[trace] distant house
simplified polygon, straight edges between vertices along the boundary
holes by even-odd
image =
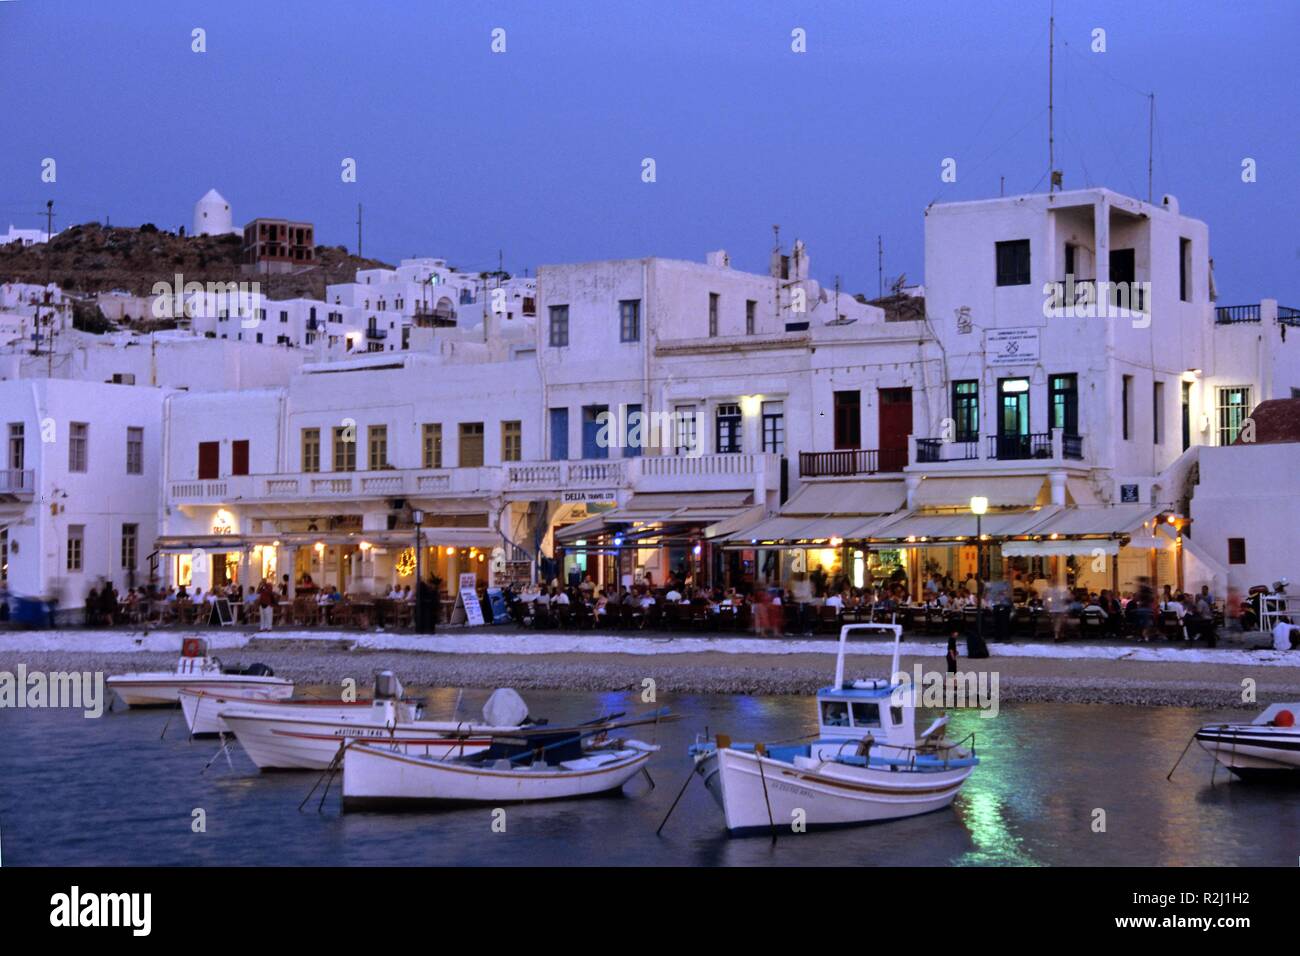
[[[315,261],[314,226],[310,223],[280,219],[258,218],[244,226],[243,257],[243,271],[248,274],[289,272],[300,267],[310,265]]]

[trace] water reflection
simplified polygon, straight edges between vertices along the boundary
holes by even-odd
[[[311,773],[258,773],[237,747],[202,772],[218,747],[211,741],[188,741],[177,715],[160,741],[167,712],[117,712],[95,721],[61,711],[0,711],[0,814],[7,864],[209,864],[674,865],[1296,865],[1300,840],[1300,791],[1242,785],[1219,771],[1211,785],[1211,759],[1193,746],[1171,783],[1164,778],[1196,726],[1211,719],[1240,718],[1240,712],[1075,705],[1012,705],[990,720],[970,710],[953,715],[954,735],[976,732],[981,763],[951,809],[907,820],[831,832],[730,839],[723,834],[721,814],[695,779],[660,837],[654,832],[691,769],[686,747],[705,727],[747,739],[781,741],[813,733],[816,726],[811,697],[676,696],[660,691],[656,705],[643,705],[638,688],[602,694],[523,691],[532,714],[559,723],[587,720],[602,712],[640,712],[669,705],[683,720],[637,730],[665,747],[649,765],[655,789],[639,776],[616,798],[508,807],[506,833],[493,833],[490,807],[408,815],[339,813],[337,780],[318,814],[319,790],[302,811],[296,809],[319,775]],[[477,717],[489,691],[428,690],[431,715]],[[191,832],[192,810],[200,806],[206,813],[207,833]]]

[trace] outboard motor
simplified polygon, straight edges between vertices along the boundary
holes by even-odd
[[[375,688],[372,706],[372,716],[378,718],[388,727],[395,728],[398,718],[398,709],[402,694],[402,685],[391,670],[374,671]]]

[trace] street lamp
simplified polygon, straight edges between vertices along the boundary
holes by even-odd
[[[976,619],[978,643],[983,646],[982,626],[983,612],[982,535],[982,517],[988,510],[988,498],[981,496],[973,496],[970,500],[970,510],[976,517],[977,530],[976,537],[977,567],[976,571],[977,597]]]
[[[415,568],[416,587],[415,589],[416,599],[415,615],[417,632],[424,633],[426,621],[424,586],[422,574],[421,533],[421,527],[424,516],[422,510],[412,510],[412,517],[415,529],[414,542]]]

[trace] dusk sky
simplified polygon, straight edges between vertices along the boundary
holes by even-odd
[[[365,206],[365,253],[391,261],[414,255],[439,256],[466,270],[495,268],[499,250],[515,273],[547,263],[653,255],[701,260],[708,249],[727,248],[738,268],[763,271],[776,223],[785,244],[804,239],[818,280],[876,293],[876,234],[884,235],[886,275],[923,280],[923,211],[929,202],[997,197],[1002,175],[1007,194],[1047,190],[1047,0],[927,4],[873,0],[787,4],[760,2],[340,2],[0,0],[0,108],[5,130],[0,157],[0,225],[37,226],[47,198],[56,200],[56,227],[91,220],[188,228],[195,200],[213,186],[231,202],[237,225],[261,215],[313,221],[318,242],[356,247],[356,203]],[[1096,184],[1146,198],[1147,90],[1157,93],[1154,195],[1175,194],[1184,213],[1209,223],[1221,305],[1271,298],[1300,307],[1300,134],[1295,42],[1300,33],[1297,2],[1057,3],[1056,150],[1067,188]],[[344,157],[357,160],[357,183],[340,181]],[[957,183],[940,182],[940,164],[957,159]],[[57,160],[57,183],[40,182],[45,157]],[[807,30],[807,53],[790,50],[795,27]],[[1106,30],[1106,53],[1091,52],[1091,30]],[[491,52],[492,29],[506,30],[506,53]],[[655,159],[657,182],[642,183],[642,159]],[[1257,183],[1242,183],[1241,163],[1256,160]],[[206,53],[190,50],[195,27],[206,30]]]

